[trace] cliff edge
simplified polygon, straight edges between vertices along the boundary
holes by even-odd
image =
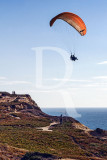
[[[16,112],[14,113],[19,112],[27,112],[35,115],[36,116],[46,116],[46,114],[42,112],[40,108],[34,100],[33,101],[29,94],[17,94],[14,92],[11,94],[7,92],[0,92],[0,112],[5,113]]]

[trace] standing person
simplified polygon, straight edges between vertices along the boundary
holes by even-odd
[[[60,116],[60,124],[62,124],[63,120],[62,113]]]

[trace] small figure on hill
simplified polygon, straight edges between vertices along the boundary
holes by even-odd
[[[15,95],[15,91],[12,91],[12,94]]]
[[[64,123],[63,122],[63,118],[61,113],[60,118],[60,124]]]

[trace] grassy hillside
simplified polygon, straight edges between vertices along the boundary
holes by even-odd
[[[77,129],[73,126],[71,121],[66,121],[66,118],[64,121],[62,125],[58,124],[53,127],[52,128],[53,132],[48,132],[40,130],[37,129],[37,127],[47,126],[49,125],[51,121],[49,117],[43,117],[35,116],[25,113],[13,113],[9,114],[1,114],[0,117],[0,142],[3,144],[7,144],[11,146],[27,150],[29,152],[34,152],[45,153],[53,155],[64,158],[72,158],[84,160],[91,160],[93,156],[93,160],[96,159],[95,157],[101,158],[102,160],[107,159],[107,140],[100,139],[87,134],[83,130]]]

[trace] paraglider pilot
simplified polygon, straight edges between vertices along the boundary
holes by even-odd
[[[72,61],[79,60],[77,59],[79,58],[75,57],[75,53],[73,56],[72,52],[70,58]]]

